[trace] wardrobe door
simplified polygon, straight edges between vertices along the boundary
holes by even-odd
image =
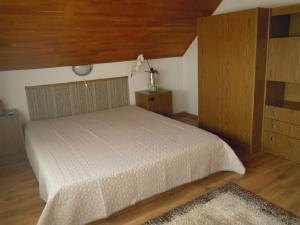
[[[255,9],[240,12],[208,17],[200,18],[197,25],[198,33],[198,55],[199,75],[198,79],[199,83],[199,122],[201,126],[235,141],[237,145],[249,150],[252,143],[252,136],[254,105],[254,100],[256,68],[256,58],[257,36],[258,25],[257,25],[259,9]]]

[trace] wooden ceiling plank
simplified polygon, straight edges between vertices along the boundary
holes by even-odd
[[[195,36],[196,32],[195,27],[197,17],[210,15],[222,0],[153,0],[149,1],[143,0],[49,0],[45,1],[37,0],[2,0],[0,6],[0,70],[28,69],[58,66],[67,66],[88,63],[100,63],[135,59],[138,54],[143,53],[149,58],[169,57],[183,55],[185,51]]]

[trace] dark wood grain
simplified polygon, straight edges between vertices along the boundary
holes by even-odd
[[[143,53],[148,58],[179,56],[184,53],[196,34],[196,18],[205,15],[210,15],[219,4],[220,0],[175,0],[171,1],[157,0],[148,1],[144,0],[52,0],[45,1],[35,0],[2,0],[0,6],[0,70],[6,70],[63,66],[109,62],[135,59],[138,54]]]

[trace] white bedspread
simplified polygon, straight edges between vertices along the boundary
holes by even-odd
[[[234,171],[244,175],[245,169],[229,146],[216,136],[200,129],[153,113],[134,106],[120,108],[92,113],[75,116],[29,123],[26,128],[26,149],[28,157],[38,180],[41,198],[47,202],[37,225],[82,225],[98,219],[104,218],[141,200],[175,187],[204,177],[217,171]]]

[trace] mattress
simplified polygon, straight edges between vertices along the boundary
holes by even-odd
[[[46,203],[37,225],[82,225],[98,219],[105,218],[118,211],[145,199],[180,185],[200,179],[218,171],[233,171],[241,174],[245,174],[245,169],[231,148],[218,137],[208,132],[145,110],[135,106],[128,106],[119,108],[55,119],[31,122],[26,126],[25,135],[26,153],[39,183],[40,196]]]

